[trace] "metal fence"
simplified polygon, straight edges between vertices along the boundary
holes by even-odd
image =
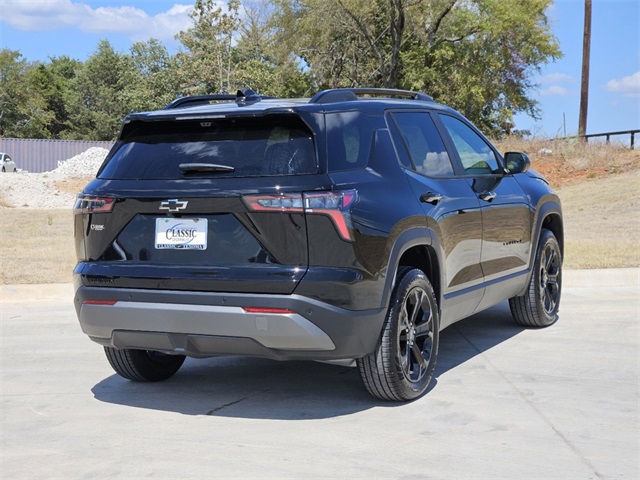
[[[58,162],[68,159],[83,152],[92,147],[100,147],[108,149],[112,148],[113,142],[89,141],[56,140],[40,139],[26,139],[0,138],[0,152],[6,153],[15,161],[17,168],[30,172],[45,172],[53,170],[58,167]]]
[[[640,133],[640,129],[636,129],[634,130],[619,131],[611,132],[607,132],[595,134],[590,134],[582,135],[567,137],[560,138],[560,140],[566,139],[581,138],[588,142],[589,138],[605,137],[606,141],[606,144],[610,144],[611,137],[614,136],[626,135],[630,135],[630,139],[629,148],[633,150],[635,147],[635,135]]]

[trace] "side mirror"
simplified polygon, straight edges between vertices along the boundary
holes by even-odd
[[[505,161],[507,170],[512,174],[524,173],[529,170],[531,163],[529,157],[525,153],[519,152],[507,152],[504,156]]]

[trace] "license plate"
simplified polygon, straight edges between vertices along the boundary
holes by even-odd
[[[204,218],[156,218],[155,241],[155,249],[182,249],[205,250],[207,245],[208,220]]]

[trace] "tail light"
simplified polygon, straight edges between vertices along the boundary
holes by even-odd
[[[74,214],[104,213],[108,213],[112,211],[115,198],[111,197],[103,197],[78,194],[73,208]]]
[[[326,215],[331,219],[339,234],[344,240],[353,241],[349,226],[351,206],[357,201],[357,190],[344,190],[343,191],[306,193],[298,194],[264,195],[245,196],[243,198],[250,211],[292,213],[301,213]]]

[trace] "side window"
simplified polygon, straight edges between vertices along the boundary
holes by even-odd
[[[463,122],[453,117],[446,115],[439,115],[446,128],[457,150],[466,175],[475,175],[490,174],[501,171],[495,155],[493,151],[485,141],[475,132]]]
[[[360,112],[339,112],[325,115],[328,149],[329,171],[333,172],[365,167],[368,163],[372,141],[372,131],[374,127],[374,122],[369,116]]]
[[[439,177],[453,175],[453,168],[443,142],[430,115],[424,112],[395,112],[393,117],[401,133],[417,172],[423,175]]]

